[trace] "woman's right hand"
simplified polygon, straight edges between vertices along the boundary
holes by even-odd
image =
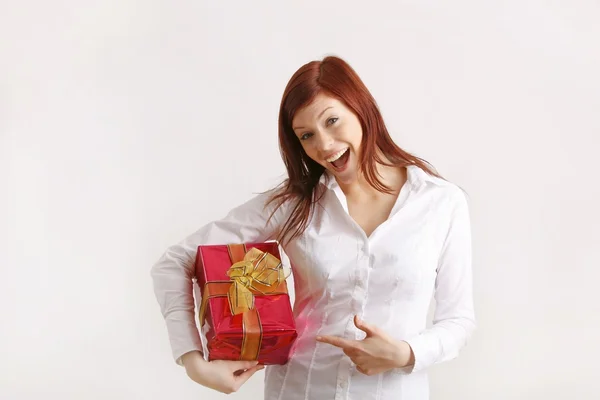
[[[241,386],[256,372],[263,369],[264,365],[258,365],[258,361],[233,361],[223,360],[205,361],[201,353],[197,351],[193,351],[183,355],[182,360],[187,374],[191,379],[200,384],[223,393],[228,394],[238,391]]]

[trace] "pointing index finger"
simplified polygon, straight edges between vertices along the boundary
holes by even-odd
[[[335,336],[317,336],[316,339],[317,341],[333,345],[334,346],[344,349],[349,348],[354,348],[355,346],[355,342],[354,340],[350,340]]]

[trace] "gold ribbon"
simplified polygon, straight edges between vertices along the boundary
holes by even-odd
[[[204,325],[208,302],[210,298],[227,296],[230,309],[232,315],[243,314],[243,337],[240,360],[254,360],[258,359],[262,338],[262,326],[259,313],[254,306],[254,295],[274,295],[287,293],[286,277],[280,260],[272,254],[253,248],[247,252],[244,244],[229,244],[228,251],[232,264],[227,273],[230,279],[229,281],[212,281],[206,282],[202,296],[202,302],[200,312],[200,325]]]

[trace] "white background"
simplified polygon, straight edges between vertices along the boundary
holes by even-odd
[[[341,56],[355,68],[377,99],[392,135],[401,146],[433,163],[444,176],[462,186],[470,195],[473,226],[475,299],[479,328],[458,359],[431,369],[432,398],[443,400],[545,399],[599,399],[598,360],[600,356],[600,245],[599,141],[600,127],[600,4],[596,1],[406,1],[382,3],[358,1],[263,2],[153,1],[17,1],[1,0],[0,9],[0,399],[217,399],[225,396],[194,384],[172,360],[164,324],[153,294],[149,270],[167,246],[285,177],[276,139],[278,105],[286,82],[300,65],[331,53]],[[262,399],[263,371],[231,398]]]

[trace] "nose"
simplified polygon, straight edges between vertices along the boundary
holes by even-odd
[[[317,143],[317,149],[322,153],[326,153],[332,150],[333,148],[334,142],[333,138],[329,134],[321,132],[320,133],[316,135]]]

